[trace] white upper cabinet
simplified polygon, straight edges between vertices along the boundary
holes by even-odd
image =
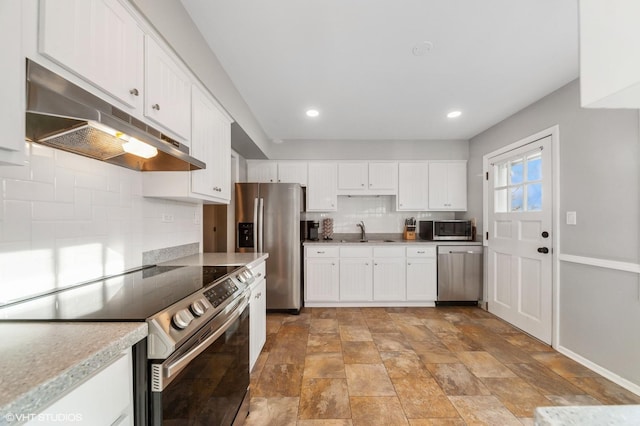
[[[363,192],[368,189],[368,164],[363,162],[340,162],[338,165],[338,188],[339,192],[346,191],[353,194],[353,191]]]
[[[633,0],[580,0],[580,69],[581,101],[582,107],[605,108],[640,108],[640,57],[637,52],[640,45],[640,26],[638,22],[640,15],[640,2]]]
[[[262,160],[247,160],[247,182],[275,183],[298,183],[303,186],[307,186],[307,162],[303,161],[284,161]]]
[[[336,163],[328,162],[308,162],[308,169],[307,204],[307,211],[337,211],[337,170]]]
[[[6,36],[0,37],[0,51],[2,55],[3,64],[0,68],[0,76],[2,83],[0,87],[0,125],[2,129],[0,136],[0,165],[14,164],[19,165],[24,164],[25,128],[25,63],[22,51],[22,1],[13,0],[11,1],[0,1],[0,27]]]
[[[144,115],[166,129],[187,140],[190,140],[191,94],[191,82],[187,74],[173,57],[159,46],[150,35],[145,35],[145,75],[146,89],[144,93]]]
[[[466,211],[467,207],[467,168],[466,161],[456,161],[454,162],[429,162],[429,168],[428,187],[429,209],[433,210]]]
[[[397,211],[417,211],[428,210],[429,206],[428,192],[429,172],[429,166],[428,162],[402,162],[398,164],[398,185],[397,206]]]
[[[307,186],[307,180],[308,168],[306,162],[294,161],[281,161],[277,163],[278,169],[278,182],[283,183],[298,183],[303,186]]]
[[[230,163],[231,159],[230,132],[231,121],[226,114],[219,110],[212,99],[202,90],[193,85],[192,100],[192,145],[190,154],[206,163],[206,169],[191,171],[192,191],[212,198],[223,203],[228,203],[230,199]]]
[[[397,163],[393,162],[338,162],[338,195],[395,195],[397,192]]]
[[[40,53],[90,83],[98,87],[113,97],[132,109],[140,109],[142,105],[143,79],[143,32],[129,12],[116,0],[40,0],[40,29],[38,47]]]
[[[277,162],[266,160],[247,160],[247,182],[273,183],[277,182],[278,176],[278,167]]]
[[[191,155],[205,162],[206,169],[190,171],[146,172],[142,174],[143,190],[143,196],[191,202],[206,203],[228,204],[230,200],[231,188],[230,164],[231,159],[230,136],[230,126],[233,120],[218,107],[216,102],[202,89],[194,84],[192,96],[192,140]]]

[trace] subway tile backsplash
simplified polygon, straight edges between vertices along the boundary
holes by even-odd
[[[355,234],[361,232],[357,225],[360,221],[364,221],[367,233],[401,233],[404,229],[405,218],[414,217],[418,220],[441,219],[455,219],[455,212],[422,212],[396,211],[396,201],[395,196],[338,196],[337,212],[318,213],[314,212],[307,212],[302,214],[303,220],[316,220],[320,222],[322,233],[322,219],[329,217],[334,221],[333,232],[342,234],[346,233]]]
[[[0,304],[143,265],[142,253],[194,243],[201,247],[202,231],[202,205],[142,197],[142,175],[138,172],[36,144],[26,143],[27,156],[24,166],[0,166]]]

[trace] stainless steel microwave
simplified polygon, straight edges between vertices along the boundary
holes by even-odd
[[[472,226],[471,221],[465,220],[435,220],[431,221],[419,221],[419,237],[423,240],[432,240],[436,241],[440,240],[449,241],[471,241],[473,237],[472,234]]]

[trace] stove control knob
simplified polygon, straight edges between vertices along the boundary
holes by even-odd
[[[195,318],[191,314],[188,309],[182,309],[176,313],[173,317],[173,323],[176,328],[181,329],[185,329],[191,322]]]
[[[190,307],[191,312],[197,317],[201,316],[205,313],[208,308],[207,306],[202,299],[200,299],[193,302]]]
[[[242,273],[241,273],[236,276],[236,277],[241,283],[245,283],[246,281],[246,279]]]

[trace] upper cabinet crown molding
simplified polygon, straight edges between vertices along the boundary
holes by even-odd
[[[640,108],[640,57],[637,53],[640,42],[640,27],[638,23],[640,16],[640,2],[633,0],[580,0],[579,10],[580,28],[580,71],[581,103],[582,107],[597,108]]]

